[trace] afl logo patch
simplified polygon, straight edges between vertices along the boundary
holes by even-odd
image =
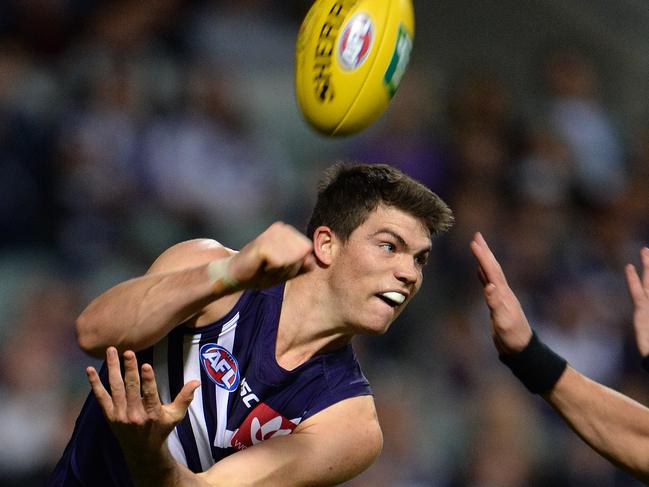
[[[337,52],[339,64],[346,70],[354,70],[361,66],[367,57],[372,47],[374,35],[374,27],[371,19],[366,13],[358,13],[351,18],[346,24],[341,32],[338,44]]]
[[[232,354],[226,349],[219,345],[212,343],[207,343],[200,347],[200,360],[204,370],[210,379],[218,386],[230,392],[236,390],[239,384],[240,379],[238,362]]]

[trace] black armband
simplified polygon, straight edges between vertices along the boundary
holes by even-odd
[[[523,350],[517,353],[511,354],[500,354],[499,358],[525,386],[531,393],[543,393],[552,389],[563,373],[567,366],[567,361],[553,351],[538,339],[536,333],[533,333],[531,340]]]
[[[649,372],[649,355],[647,355],[642,358],[642,362],[641,363],[642,367],[645,371]]]

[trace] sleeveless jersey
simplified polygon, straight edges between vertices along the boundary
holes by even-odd
[[[204,471],[224,457],[273,437],[290,434],[300,422],[329,406],[347,398],[371,394],[369,385],[362,372],[350,344],[337,351],[315,356],[290,372],[280,367],[275,358],[275,347],[284,286],[280,285],[266,290],[247,290],[225,317],[207,326],[196,328],[180,326],[151,348],[137,354],[139,363],[150,362],[155,370],[161,401],[168,404],[187,381],[199,379],[201,383],[187,414],[168,437],[167,444],[174,458],[194,472]],[[77,420],[71,440],[48,482],[49,486],[125,486],[132,485],[123,455],[91,391]],[[108,381],[105,364],[99,372],[105,387]]]

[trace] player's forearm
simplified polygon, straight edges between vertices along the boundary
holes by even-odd
[[[155,343],[167,334],[176,326],[225,293],[214,288],[213,281],[209,278],[206,264],[197,267],[169,273],[147,275],[124,282],[110,289],[91,302],[78,318],[76,323],[77,335],[80,346],[87,352],[100,358],[108,346],[112,345],[120,349],[141,350]]]
[[[543,396],[559,413],[579,436],[602,455],[637,477],[645,481],[649,480],[649,415],[649,409],[633,400],[609,388],[597,383],[568,367],[553,389]]]

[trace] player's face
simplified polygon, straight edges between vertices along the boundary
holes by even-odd
[[[427,230],[420,220],[407,213],[392,207],[379,206],[367,219],[364,223],[354,230],[347,241],[337,247],[335,258],[332,263],[332,285],[343,321],[356,333],[375,334],[383,334],[422,285],[422,271],[428,257],[432,241]]]

